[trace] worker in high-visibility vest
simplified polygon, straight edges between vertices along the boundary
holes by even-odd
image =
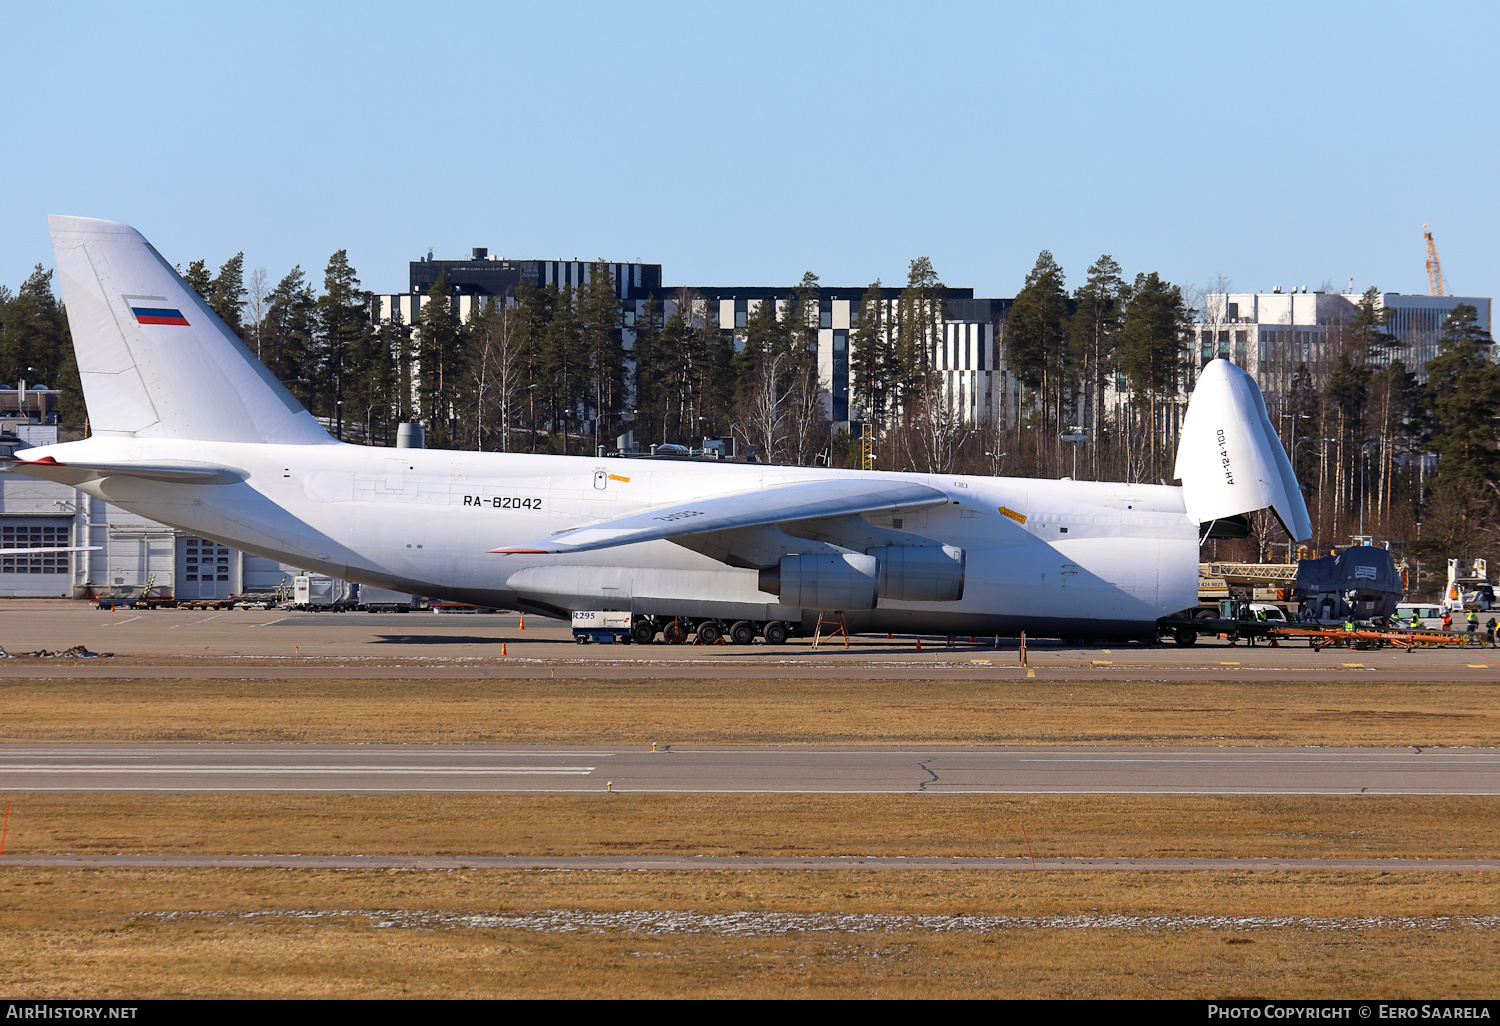
[[[1410,616],[1409,625],[1411,630],[1417,630],[1421,629],[1421,622],[1416,610],[1412,609],[1410,612]]]
[[[1475,610],[1469,610],[1466,615],[1467,627],[1467,632],[1471,634],[1477,632],[1479,625],[1479,619]]]
[[[1490,647],[1496,648],[1497,626],[1496,618],[1492,616],[1487,623],[1486,628],[1489,638]]]
[[[1451,631],[1452,627],[1452,622],[1451,611],[1445,610],[1441,620],[1441,627],[1443,631]]]

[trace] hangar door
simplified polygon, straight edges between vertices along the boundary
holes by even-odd
[[[180,536],[177,545],[177,596],[178,600],[218,599],[227,598],[232,592],[231,549],[208,540],[190,536]]]
[[[62,517],[6,517],[0,525],[0,595],[20,597],[68,596],[71,589],[71,552],[21,555],[6,554],[5,550],[24,548],[61,547],[71,546],[72,516]]]

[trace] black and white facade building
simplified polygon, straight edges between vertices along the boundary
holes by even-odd
[[[1002,362],[1003,327],[1011,299],[975,299],[972,289],[949,288],[939,345],[933,355],[933,366],[943,380],[949,400],[967,421],[977,424],[1013,423],[1017,414],[1015,384]],[[576,289],[589,281],[593,263],[585,261],[512,260],[488,256],[487,249],[475,248],[469,260],[423,260],[410,263],[408,292],[376,296],[376,311],[382,322],[398,316],[404,324],[412,325],[427,301],[431,287],[445,275],[460,320],[471,316],[476,305],[499,299],[511,303],[520,284]],[[624,310],[622,342],[627,352],[633,348],[635,323],[649,297],[657,298],[665,320],[682,304],[692,304],[692,315],[714,319],[722,333],[733,335],[741,348],[747,321],[767,303],[775,304],[777,317],[783,316],[796,291],[794,287],[663,286],[661,264],[609,263],[609,272]],[[866,287],[820,287],[817,356],[820,375],[828,396],[828,414],[836,429],[846,430],[860,419],[860,411],[850,409],[849,339],[857,324]],[[894,319],[901,289],[884,289],[888,316]]]

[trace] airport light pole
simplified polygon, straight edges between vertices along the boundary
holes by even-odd
[[[1077,449],[1078,443],[1089,440],[1089,432],[1084,428],[1072,426],[1067,433],[1063,433],[1059,436],[1061,440],[1072,443],[1073,447],[1073,472],[1072,479],[1076,481],[1077,473]]]

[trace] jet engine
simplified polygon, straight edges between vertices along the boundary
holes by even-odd
[[[963,549],[949,545],[935,546],[888,546],[870,549],[869,554],[879,560],[879,594],[881,598],[908,601],[958,601],[963,597],[967,557]]]
[[[879,598],[913,601],[957,601],[963,596],[966,558],[962,548],[947,546],[885,546],[871,549],[869,553],[803,554],[784,556],[777,567],[760,570],[758,589],[778,596],[784,605],[821,610],[872,609]]]
[[[876,605],[879,564],[875,557],[857,553],[836,554],[799,554],[782,557],[779,566],[759,571],[759,590],[780,596],[781,604],[805,609],[834,610],[872,609]]]

